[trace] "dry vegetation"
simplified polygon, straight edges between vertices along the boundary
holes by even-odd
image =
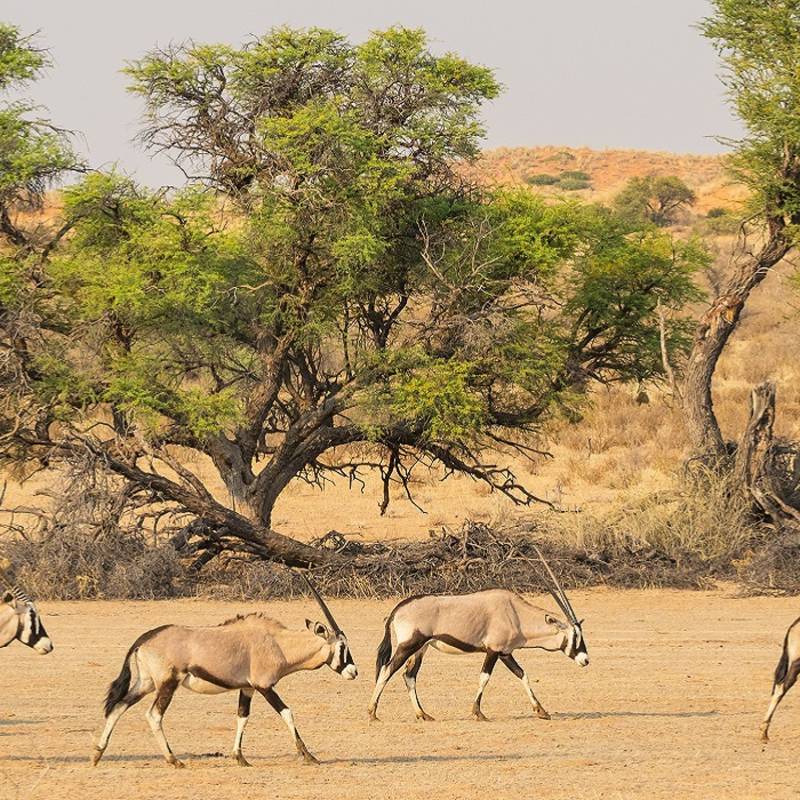
[[[403,541],[418,541],[417,555],[424,560],[431,531],[438,537],[438,552],[416,583],[396,570],[379,582],[363,571],[329,580],[327,589],[365,595],[432,589],[449,552],[448,536],[470,520],[489,525],[505,537],[511,527],[532,526],[556,548],[569,547],[594,568],[594,577],[632,586],[670,583],[666,575],[671,568],[679,585],[701,585],[708,576],[732,577],[738,568],[744,581],[759,540],[747,524],[745,509],[727,501],[723,486],[705,482],[699,492],[687,491],[682,472],[688,451],[678,400],[663,386],[598,388],[584,407],[580,422],[558,421],[546,432],[549,454],[530,462],[508,458],[531,489],[570,513],[552,515],[519,508],[468,478],[459,475],[443,482],[439,474],[418,472],[411,487],[422,512],[398,489],[385,516],[379,515],[380,485],[376,476],[367,476],[363,486],[350,486],[344,478],[322,491],[296,480],[280,498],[273,516],[273,527],[309,542],[335,529],[362,548],[379,542],[377,553],[386,562],[402,558]],[[745,423],[750,387],[770,377],[778,386],[777,435],[800,440],[800,357],[791,288],[787,284],[789,265],[782,265],[755,293],[718,368],[714,386],[715,406],[724,434],[736,439]],[[483,177],[494,182],[521,183],[532,174],[578,169],[591,174],[592,189],[578,193],[593,199],[609,199],[633,174],[677,174],[694,189],[700,201],[680,223],[686,233],[706,224],[704,213],[713,206],[735,209],[742,200],[741,188],[729,183],[719,158],[626,151],[592,151],[587,149],[537,148],[487,152],[479,168]],[[133,543],[125,552],[126,568],[114,570],[112,557],[121,551],[112,536],[103,552],[83,553],[77,540],[54,542],[40,554],[64,566],[37,589],[48,596],[159,596],[158,581],[171,585],[177,594],[194,593],[198,588],[164,552],[158,556]],[[263,567],[231,570],[230,565],[212,578],[226,581],[234,594],[271,595],[287,588],[286,579]],[[47,507],[54,476],[39,474],[22,486],[10,479],[3,506]],[[733,247],[730,234],[710,237],[718,259],[700,282],[713,287]],[[220,498],[226,492],[209,465],[195,464]],[[142,578],[154,559],[163,565],[152,581]],[[121,590],[120,574],[126,571],[138,588]],[[605,575],[603,565],[612,560],[621,570],[614,578]],[[574,583],[589,583],[585,569],[572,569]],[[518,582],[522,589],[537,585],[529,570]],[[780,589],[784,578],[770,574],[764,581]],[[535,191],[560,191],[537,186]]]

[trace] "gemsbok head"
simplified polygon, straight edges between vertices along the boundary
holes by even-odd
[[[36,606],[30,598],[17,587],[13,586],[10,590],[4,592],[0,600],[0,647],[5,647],[14,641],[18,641],[41,655],[49,654],[53,649],[53,644],[42,622]]]

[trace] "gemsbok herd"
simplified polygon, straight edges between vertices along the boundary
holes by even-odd
[[[181,686],[202,695],[238,691],[237,721],[232,756],[240,766],[249,766],[241,747],[254,693],[260,694],[285,722],[298,753],[305,763],[318,763],[299,734],[292,713],[274,689],[282,678],[298,671],[319,669],[323,664],[350,681],[359,675],[345,635],[307,574],[302,573],[327,622],[306,621],[306,627],[297,631],[259,612],[233,617],[216,626],[200,627],[164,625],[143,633],[128,649],[119,676],[110,683],[105,700],[105,725],[90,761],[95,766],[103,756],[116,723],[128,709],[153,692],[155,697],[145,716],[167,763],[175,767],[185,766],[174,755],[163,732],[162,720],[176,690]],[[419,703],[415,681],[428,646],[448,654],[485,653],[471,715],[478,720],[486,720],[480,708],[482,695],[498,659],[520,680],[537,716],[546,720],[550,717],[532,691],[527,674],[513,656],[514,650],[534,648],[552,652],[560,651],[583,667],[590,663],[580,621],[558,579],[540,553],[550,581],[548,591],[564,616],[536,607],[514,591],[491,589],[464,595],[429,595],[409,597],[396,605],[385,621],[384,635],[377,649],[375,689],[368,710],[370,720],[377,720],[377,706],[387,682],[401,669],[417,719],[432,720]],[[43,655],[54,649],[33,601],[15,585],[0,598],[0,649],[16,640]],[[772,696],[761,729],[761,740],[767,743],[769,726],[778,704],[800,676],[800,618],[788,628],[774,679]]]

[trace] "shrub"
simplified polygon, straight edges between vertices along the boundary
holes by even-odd
[[[710,219],[718,218],[727,216],[729,213],[728,209],[721,207],[716,207],[709,209],[706,216]]]
[[[44,537],[33,537],[9,542],[4,549],[14,568],[16,579],[32,596],[42,599],[156,599],[175,596],[182,593],[178,578],[182,578],[183,568],[177,552],[167,544],[153,546],[142,536],[132,536],[119,530],[97,538],[81,530],[60,530]]]
[[[526,182],[531,185],[541,185],[543,186],[555,184],[559,182],[559,176],[545,173],[531,175],[526,178]]]
[[[577,178],[564,178],[562,177],[558,184],[559,187],[567,191],[573,191],[587,189],[591,189],[591,184],[588,180]]]
[[[559,175],[561,181],[572,179],[584,181],[590,181],[591,177],[588,173],[578,170],[568,170],[563,172]]]

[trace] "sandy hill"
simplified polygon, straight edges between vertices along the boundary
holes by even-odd
[[[472,176],[493,185],[525,185],[534,175],[558,175],[564,172],[582,172],[587,174],[590,188],[574,191],[575,196],[598,201],[608,200],[618,192],[631,177],[650,175],[679,177],[694,190],[698,197],[696,212],[703,213],[716,206],[730,207],[743,199],[744,189],[731,181],[725,170],[724,159],[720,156],[690,155],[634,150],[575,148],[555,146],[500,148],[487,151],[469,171]],[[536,190],[551,193],[560,192],[557,188],[537,185]]]

